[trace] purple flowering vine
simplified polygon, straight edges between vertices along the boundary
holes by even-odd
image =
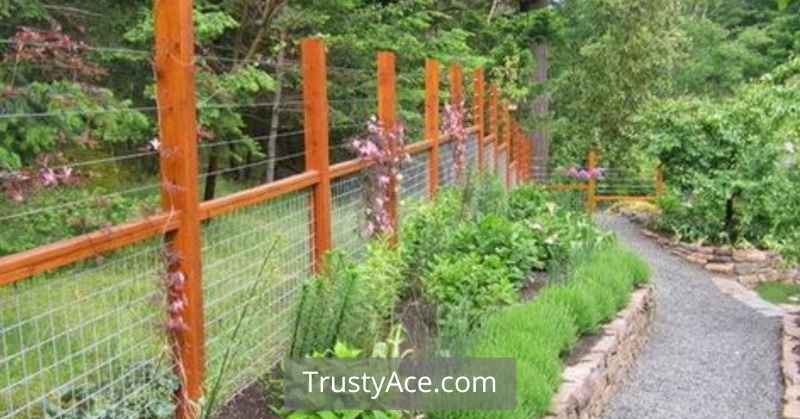
[[[584,181],[591,180],[599,179],[603,177],[605,173],[605,168],[595,168],[587,169],[574,166],[567,170],[566,175],[571,178]]]
[[[186,279],[184,273],[178,270],[179,266],[180,258],[172,249],[168,248],[164,250],[162,257],[164,261],[166,270],[162,273],[163,286],[166,292],[166,311],[165,328],[170,336],[186,331],[188,327],[184,321],[183,317],[187,304],[185,297],[185,289]]]
[[[462,180],[466,161],[466,143],[465,145],[466,136],[464,102],[455,104],[451,104],[445,105],[443,113],[443,131],[446,135],[454,137],[453,146],[454,166],[456,179]]]
[[[360,158],[367,161],[370,165],[365,172],[368,180],[365,197],[367,203],[366,208],[366,234],[370,236],[394,233],[394,226],[391,219],[389,204],[393,186],[396,193],[399,183],[402,179],[401,168],[402,163],[407,161],[411,158],[405,149],[405,130],[403,125],[398,123],[394,129],[388,129],[374,116],[367,121],[366,132],[350,141],[350,145]]]

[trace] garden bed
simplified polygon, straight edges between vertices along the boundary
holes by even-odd
[[[578,343],[568,359],[566,368],[562,374],[563,382],[552,402],[549,419],[587,419],[600,417],[608,402],[626,376],[647,341],[655,310],[654,292],[651,286],[635,291],[628,306],[611,322],[603,327],[598,334],[583,337]]]

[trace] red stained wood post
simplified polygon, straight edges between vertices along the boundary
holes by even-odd
[[[313,207],[313,272],[321,272],[325,255],[332,247],[331,222],[331,192],[329,150],[329,126],[327,84],[326,56],[324,41],[319,38],[307,38],[301,42],[301,62],[303,78],[304,122],[305,139],[304,137],[306,171],[315,171],[319,173],[319,182],[314,185],[312,195]]]
[[[378,86],[378,118],[386,130],[394,130],[396,126],[396,85],[395,54],[391,52],[379,52],[377,56]],[[398,184],[396,179],[392,178],[389,185],[388,213],[395,232],[397,231],[398,222],[397,213],[398,202],[397,195]]]
[[[511,141],[512,135],[510,105],[504,101],[502,108],[504,120],[503,142],[506,146],[506,173],[504,174],[507,186],[511,186],[511,164],[513,160],[513,153]]]
[[[193,6],[192,0],[157,0],[154,8],[157,93],[159,108],[159,136],[161,143],[160,163],[162,188],[161,193],[162,210],[166,212],[177,212],[178,228],[167,237],[170,255],[167,268],[171,278],[182,279],[184,285],[174,287],[180,294],[169,298],[183,300],[184,308],[179,314],[184,326],[171,328],[173,334],[176,368],[181,379],[181,387],[178,392],[177,417],[186,419],[194,418],[198,413],[194,407],[203,395],[204,351],[204,335],[201,248],[198,190],[198,133],[196,109],[194,49]]]
[[[435,198],[438,189],[439,179],[439,139],[440,135],[439,120],[439,62],[433,59],[427,59],[425,70],[425,87],[426,91],[425,110],[425,139],[432,144],[428,163],[429,177],[429,191],[431,198]]]
[[[497,167],[498,145],[500,141],[499,134],[498,96],[498,89],[496,84],[492,83],[490,86],[490,121],[493,139],[491,148],[492,152],[491,170],[495,172]]]
[[[448,71],[450,88],[450,104],[458,106],[462,106],[464,101],[463,84],[463,72],[462,67],[458,64],[451,64]]]
[[[591,214],[595,212],[597,203],[596,194],[597,183],[596,179],[593,177],[589,179],[586,195],[586,202],[587,212]],[[597,165],[597,150],[593,145],[588,152],[587,161],[587,169],[589,172],[593,172]]]
[[[485,87],[484,72],[482,68],[479,68],[474,71],[474,116],[474,120],[478,130],[477,135],[477,153],[478,163],[477,165],[479,172],[483,172],[484,168],[484,137],[486,136],[484,91]]]

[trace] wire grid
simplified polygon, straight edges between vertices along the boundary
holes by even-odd
[[[494,152],[494,147],[493,143],[487,143],[484,147],[484,169],[486,173],[493,173],[496,169],[496,160]]]
[[[643,173],[622,169],[608,168],[603,171],[603,176],[597,180],[597,194],[602,195],[644,196],[656,195],[655,173]]]
[[[477,172],[478,164],[478,141],[477,134],[473,133],[467,136],[465,140],[465,164],[468,172],[474,173]]]
[[[333,180],[331,186],[332,202],[331,221],[333,248],[342,251],[355,258],[361,257],[366,248],[366,241],[363,237],[366,218],[365,196],[366,192],[366,180],[363,173],[360,172]]]
[[[452,141],[441,145],[439,148],[439,166],[438,170],[439,174],[439,187],[443,188],[455,186],[456,182],[455,173],[454,148],[454,144]]]
[[[530,159],[531,164],[530,175],[536,182],[543,183],[552,183],[557,181],[557,171],[549,165],[551,161],[540,156],[535,156]]]
[[[496,172],[498,176],[500,176],[503,181],[503,183],[506,187],[510,186],[506,183],[507,177],[506,177],[508,166],[508,149],[504,149],[497,152],[497,165]]]
[[[231,213],[208,221],[202,228],[203,250],[203,279],[207,369],[206,379],[208,387],[221,377],[221,396],[229,400],[253,382],[267,375],[288,346],[291,335],[292,320],[303,283],[311,276],[312,223],[310,191],[304,190],[285,195],[265,203],[236,210]],[[229,359],[225,370],[220,369],[227,355]],[[236,333],[237,324],[241,321],[241,326]]]
[[[402,219],[413,207],[415,202],[423,201],[428,197],[429,173],[428,167],[429,167],[430,156],[428,152],[421,152],[411,157],[410,162],[406,163],[401,170],[402,178],[400,186],[400,214]]]
[[[136,411],[145,411],[151,403],[170,402],[173,390],[162,383],[177,380],[171,370],[163,324],[164,298],[161,288],[164,255],[160,237],[84,262],[78,263],[51,273],[38,275],[16,284],[0,287],[0,419],[78,417],[80,412],[91,408],[104,410],[112,416],[135,406]]]

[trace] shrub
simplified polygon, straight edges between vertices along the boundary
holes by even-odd
[[[504,262],[509,271],[511,281],[517,284],[521,284],[533,270],[542,270],[545,266],[546,253],[544,238],[539,236],[536,231],[520,223],[514,223],[503,217],[492,214],[484,217],[476,223],[467,223],[460,227],[453,236],[451,253],[474,253],[479,255],[483,258],[495,257]]]
[[[541,292],[537,299],[546,303],[557,303],[569,309],[570,313],[574,316],[576,325],[580,333],[585,333],[592,332],[602,320],[602,316],[598,308],[596,301],[597,297],[593,295],[588,287],[580,285],[576,283],[571,283],[558,286],[551,286]]]
[[[416,277],[420,275],[428,269],[431,255],[444,254],[452,243],[452,234],[462,220],[459,214],[459,198],[455,189],[441,192],[435,201],[419,205],[416,210],[403,219],[400,228],[400,244],[402,248],[405,262],[409,268],[410,275]]]
[[[544,213],[548,211],[548,205],[554,202],[554,196],[539,186],[532,184],[526,184],[512,191],[508,195],[508,207],[507,212],[508,216],[511,220],[518,221],[534,219]]]
[[[430,272],[421,277],[422,288],[426,298],[436,306],[440,334],[446,337],[459,335],[466,329],[473,329],[482,318],[497,307],[512,303],[518,299],[508,270],[501,259],[496,256],[481,257],[477,254],[436,256]]]

